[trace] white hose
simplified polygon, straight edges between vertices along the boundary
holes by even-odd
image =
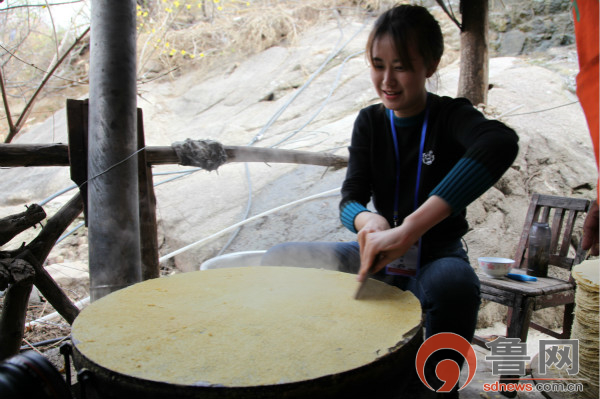
[[[190,244],[160,258],[159,259],[159,264],[191,248],[204,243],[237,228],[253,221],[291,206],[304,202],[333,194],[339,191],[341,187],[336,188],[310,196],[276,207],[230,226],[210,236]],[[32,321],[25,324],[25,329],[26,329],[35,324],[43,324],[60,316],[58,312],[53,312],[41,318]],[[75,303],[75,307],[81,309],[90,303],[90,298],[89,296]]]
[[[25,329],[27,329],[34,324],[43,324],[60,316],[58,312],[54,312],[45,316],[27,323],[25,325]],[[74,304],[77,308],[81,309],[89,304],[90,300],[89,296],[79,301]]]
[[[297,204],[303,202],[338,192],[340,187],[320,193],[294,201],[269,210],[244,220],[228,227],[210,236],[190,244],[166,255],[159,258],[159,263],[169,259],[196,246],[216,238],[221,235],[233,230],[248,223],[283,209]]]

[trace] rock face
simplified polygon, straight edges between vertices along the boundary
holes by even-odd
[[[575,42],[573,30],[573,20],[571,6],[571,2],[562,0],[534,0],[530,1],[514,0],[503,0],[491,8],[489,17],[490,25],[490,46],[491,50],[502,56],[511,56],[535,52],[544,51],[551,47],[569,45]]]
[[[331,152],[346,156],[354,119],[360,109],[377,101],[362,51],[371,22],[346,21],[339,28],[335,22],[323,25],[302,36],[290,47],[273,47],[243,62],[215,72],[210,78],[191,71],[172,81],[155,82],[144,86],[145,93],[138,104],[143,110],[147,145],[167,145],[187,138],[216,140],[226,145],[245,145],[254,141],[256,146]],[[504,57],[490,59],[490,90],[485,111],[490,118],[498,118],[515,129],[520,137],[520,153],[514,164],[501,180],[467,209],[471,229],[465,238],[474,268],[479,256],[513,257],[531,193],[536,192],[556,195],[591,198],[595,196],[596,168],[586,124],[576,97],[569,89],[565,71],[577,71],[576,56],[572,47],[551,52],[533,62],[525,58]],[[327,170],[322,167],[255,163],[223,165],[217,172],[200,171],[156,187],[161,257],[193,242],[208,237],[241,220],[247,212],[251,216],[304,197],[339,187],[346,170]],[[228,252],[265,249],[283,241],[352,240],[355,236],[340,225],[337,207],[340,195],[331,195],[281,210],[244,226],[228,246],[229,235],[221,235],[172,258],[170,262],[183,271],[196,270],[203,261],[216,255],[224,248]],[[67,168],[15,168],[0,170],[0,217],[21,211],[24,204],[39,201],[70,184]],[[65,111],[60,111],[51,119],[20,135],[15,142],[24,143],[66,142]],[[459,64],[450,59],[438,75],[437,90],[438,94],[455,96]],[[479,321],[482,326],[502,319],[503,312],[485,305]],[[71,263],[68,239],[50,257]],[[49,214],[68,200],[69,195],[63,195],[46,206]],[[154,167],[154,173],[185,171],[189,168],[175,166]],[[327,63],[313,81],[310,76],[345,42],[344,47]],[[456,43],[456,29],[444,29],[452,34],[447,43]],[[169,175],[153,178],[157,184],[170,179]],[[28,239],[21,236],[8,245],[15,246]]]

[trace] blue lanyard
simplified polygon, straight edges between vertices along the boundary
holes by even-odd
[[[399,208],[400,186],[400,159],[398,141],[394,120],[394,115],[392,110],[389,110],[389,114],[394,144],[396,163],[396,180],[395,189],[394,212],[393,216],[394,226],[396,228],[399,224]],[[421,130],[420,146],[417,163],[417,173],[414,200],[414,207],[413,211],[419,207],[418,200],[422,163],[422,158],[423,154],[429,115],[429,103],[427,103],[425,114],[425,116]]]
[[[394,115],[392,110],[389,110],[389,115],[393,137],[396,162],[396,184],[395,191],[394,212],[393,217],[394,227],[399,226],[399,208],[400,186],[400,159],[398,141],[394,120]],[[417,159],[417,172],[414,199],[414,207],[413,211],[419,207],[418,198],[420,183],[422,160],[429,116],[429,101],[427,100],[424,120],[421,130],[420,147]],[[421,247],[422,241],[419,237],[418,245],[417,260],[418,270],[420,269],[421,257]]]
[[[389,110],[390,119],[390,123],[392,127],[392,136],[394,140],[394,151],[396,154],[396,191],[394,197],[394,227],[398,227],[399,223],[400,215],[400,150],[398,147],[398,135],[396,132],[396,125],[394,122],[394,111]],[[419,187],[421,183],[421,166],[423,163],[423,152],[425,148],[425,137],[427,133],[427,124],[429,121],[429,95],[427,98],[427,103],[425,106],[425,118],[421,127],[421,142],[419,146],[419,152],[417,155],[417,181],[415,185],[415,196],[413,208],[415,212],[419,206]],[[419,242],[417,256],[417,274],[420,270],[421,260],[421,238],[419,238]]]

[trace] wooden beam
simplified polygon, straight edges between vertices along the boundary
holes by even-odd
[[[235,146],[224,146],[228,158],[227,163],[242,162],[289,163],[304,164],[340,168],[347,167],[348,157],[340,156],[331,154],[257,147]],[[68,148],[67,144],[49,144],[45,145],[27,144],[0,144],[0,167],[50,166],[69,166]],[[151,165],[178,164],[179,160],[175,152],[171,146],[150,146],[145,149],[147,162]]]
[[[239,162],[291,163],[333,167],[337,169],[347,166],[348,158],[331,154],[267,148],[259,147],[237,146],[223,146],[228,158],[226,163]],[[174,150],[171,146],[165,146],[161,147],[147,147],[147,158],[149,163],[153,165],[166,164],[178,164],[179,160]]]
[[[5,167],[20,167],[43,166],[69,166],[68,145],[58,143],[44,144],[10,144],[0,143],[0,166]]]
[[[31,257],[24,255],[26,260],[35,268],[36,272],[34,284],[52,305],[59,314],[71,325],[79,311],[79,310],[64,293],[44,268],[42,265],[57,241],[67,228],[83,210],[83,203],[79,192],[53,216],[48,221],[38,236],[24,248],[31,252]]]
[[[46,214],[42,207],[36,204],[27,207],[27,210],[21,213],[5,217],[0,219],[0,246],[5,244],[8,242],[18,234],[27,229],[34,226],[45,218]]]

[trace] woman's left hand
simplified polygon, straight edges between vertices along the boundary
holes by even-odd
[[[394,260],[404,255],[409,249],[424,234],[431,228],[451,214],[451,208],[441,197],[433,196],[426,201],[414,212],[411,215],[407,216],[401,225],[395,228],[388,230],[372,232],[366,234],[359,243],[360,247],[361,264],[358,276],[358,281],[362,281],[367,278],[369,274],[375,273]]]

